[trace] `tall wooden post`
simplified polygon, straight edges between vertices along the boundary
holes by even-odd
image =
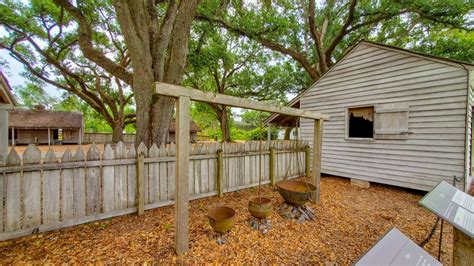
[[[275,185],[275,171],[274,173],[275,165],[275,149],[274,147],[270,147],[270,151],[269,166],[269,171],[270,185],[273,186]]]
[[[223,151],[222,149],[218,149],[217,152],[217,178],[216,183],[218,195],[218,197],[222,197],[223,195],[223,174],[224,170],[223,159]]]
[[[313,193],[312,198],[313,202],[320,203],[320,190],[321,168],[321,160],[322,150],[323,120],[319,119],[314,121],[314,125],[313,148],[313,168],[312,181],[317,187],[316,193]]]
[[[4,108],[1,103],[0,106],[0,165],[4,165],[2,164],[7,161],[6,160],[8,152],[8,112],[6,107]],[[11,139],[14,139],[13,135]]]
[[[311,156],[310,150],[310,146],[308,145],[306,145],[305,148],[305,176],[308,177],[310,176],[310,166],[311,160],[310,156]]]
[[[12,146],[15,146],[15,131],[13,126],[11,130],[12,142]]]
[[[180,96],[177,101],[176,110],[176,172],[175,176],[176,180],[175,213],[175,250],[178,255],[185,253],[189,250],[189,239],[188,234],[189,228],[189,212],[188,208],[189,202],[189,150],[190,144],[189,127],[190,123],[189,118],[190,98],[185,96]]]
[[[137,199],[137,211],[138,215],[142,215],[144,212],[144,156],[143,152],[139,152],[137,156],[137,169],[136,173],[137,179],[137,191],[136,195]]]

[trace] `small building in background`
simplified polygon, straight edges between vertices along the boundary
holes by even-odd
[[[8,127],[8,140],[11,145],[36,144],[46,144],[50,145],[57,144],[81,144],[82,140],[83,126],[83,117],[81,113],[77,112],[70,112],[46,110],[43,106],[38,106],[33,109],[22,109],[10,110],[8,113],[9,118]]]
[[[7,155],[8,149],[8,137],[7,139],[8,131],[8,111],[18,104],[17,103],[12,93],[12,91],[8,81],[0,70],[0,165],[2,165]]]
[[[199,126],[192,120],[190,120],[190,142],[194,143],[197,142],[197,134],[200,130]],[[173,119],[170,124],[170,126],[168,134],[168,142],[175,142],[176,140],[176,136],[175,132],[176,126],[176,121]]]

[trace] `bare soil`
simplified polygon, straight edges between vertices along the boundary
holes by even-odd
[[[351,186],[348,179],[333,177],[323,177],[322,182],[321,204],[309,204],[316,211],[316,221],[299,223],[281,218],[275,211],[270,217],[273,228],[265,235],[249,226],[248,221],[250,217],[247,207],[249,198],[258,194],[256,188],[225,194],[223,198],[212,197],[193,201],[190,205],[190,251],[184,255],[177,257],[173,250],[174,239],[173,206],[150,210],[141,216],[129,215],[7,241],[0,242],[0,260],[1,264],[20,263],[116,263],[147,262],[172,264],[181,263],[219,263],[246,264],[258,262],[263,263],[294,264],[323,264],[331,262],[343,265],[348,265],[354,262],[392,227],[396,227],[418,244],[427,236],[437,218],[417,203],[424,193],[393,187],[373,184],[367,189]],[[227,237],[228,242],[221,245],[208,236],[213,235],[206,214],[211,207],[225,205],[236,209],[236,224]],[[441,262],[446,265],[452,265],[452,228],[445,225]],[[439,228],[424,249],[437,258],[439,235]],[[274,208],[284,202],[279,195],[266,185],[261,194],[271,198]]]

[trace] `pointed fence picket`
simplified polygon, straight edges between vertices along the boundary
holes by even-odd
[[[61,215],[63,220],[67,220],[74,217],[74,169],[63,169],[61,172]],[[73,155],[68,148],[64,153],[60,161],[64,163],[74,161]]]
[[[80,145],[75,152],[68,149],[59,158],[50,148],[42,160],[41,151],[36,147],[30,144],[21,157],[13,147],[6,159],[6,165],[0,167],[0,240],[41,232],[136,212],[139,208],[137,198],[143,197],[141,208],[145,210],[172,204],[175,197],[175,161],[176,147],[174,143],[160,146],[153,144],[149,149],[142,143],[136,148],[120,142],[113,145],[106,145],[102,154],[94,143],[86,152]],[[270,142],[251,141],[243,143],[203,143],[193,144],[190,153],[190,198],[195,199],[218,194],[218,186],[220,182],[223,192],[227,192],[270,183],[270,174],[274,176],[276,181],[305,174],[305,142],[275,140]],[[140,153],[144,155],[141,171],[137,172]],[[217,153],[222,150],[222,165],[220,165]],[[138,175],[142,175],[142,185],[139,190]],[[269,149],[274,148],[273,159]],[[269,169],[271,160],[274,169]],[[224,169],[220,176],[219,169]]]

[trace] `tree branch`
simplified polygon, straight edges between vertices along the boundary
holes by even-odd
[[[214,18],[210,18],[203,15],[197,15],[196,18],[200,20],[215,24],[232,32],[239,35],[244,36],[257,41],[265,47],[289,56],[295,60],[300,63],[313,80],[317,80],[320,76],[320,73],[315,69],[304,55],[296,51],[287,48],[281,45],[263,37],[261,33],[251,34],[232,26],[224,21],[219,19]]]
[[[310,32],[312,38],[315,44],[316,50],[318,57],[318,62],[321,73],[325,73],[327,69],[325,57],[325,55],[322,51],[322,45],[323,41],[320,35],[317,31],[315,20],[315,0],[310,0],[309,3],[309,10],[308,17]]]
[[[108,58],[101,52],[95,49],[93,45],[92,38],[92,29],[86,18],[79,9],[75,7],[67,0],[53,0],[58,6],[62,7],[72,15],[76,20],[79,26],[79,45],[85,57],[100,66],[107,71],[111,73],[119,78],[129,85],[133,85],[133,75],[124,68],[118,65]]]
[[[339,32],[333,40],[327,49],[326,48],[325,54],[328,59],[330,58],[334,50],[337,46],[342,40],[347,33],[347,28],[353,23],[356,4],[357,4],[357,0],[351,0],[349,7],[348,13],[345,21]]]

